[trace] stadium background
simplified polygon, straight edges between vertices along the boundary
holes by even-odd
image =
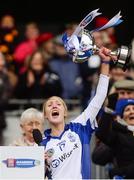
[[[23,29],[25,23],[30,21],[34,21],[40,24],[43,30],[48,31],[52,31],[55,33],[59,33],[64,27],[66,23],[74,21],[78,22],[88,13],[96,8],[100,8],[100,12],[102,12],[104,16],[106,16],[109,18],[113,17],[120,10],[121,10],[124,22],[116,28],[117,37],[118,39],[118,43],[126,45],[130,44],[132,39],[134,36],[134,25],[133,20],[134,14],[133,10],[132,1],[114,0],[110,1],[106,0],[96,0],[70,1],[71,0],[66,1],[38,0],[39,1],[33,0],[3,0],[0,5],[0,17],[6,14],[10,14],[14,16],[16,21],[17,26]],[[15,119],[14,116],[17,114],[11,114],[7,115],[7,120],[9,125],[4,135],[5,137],[5,145],[9,144],[10,140],[14,138],[19,135],[19,131],[15,134],[11,134],[17,129],[19,129],[18,115]],[[93,167],[94,171],[92,173],[92,177],[94,178],[105,177],[104,169],[98,168],[98,166]],[[71,112],[70,117],[77,115],[79,112],[79,108],[78,111]]]
[[[72,22],[70,21],[75,21],[79,22],[87,13],[94,9],[99,8],[103,15],[108,17],[109,18],[113,17],[119,10],[121,10],[124,21],[117,29],[117,33],[118,41],[121,44],[129,44],[134,35],[134,25],[133,20],[134,14],[133,9],[132,0],[127,1],[119,0],[114,0],[110,1],[106,0],[95,0],[71,1],[70,0],[66,1],[59,1],[37,0],[39,1],[33,0],[6,0],[1,2],[0,7],[0,16],[4,15],[6,13],[12,14],[15,18],[18,25],[20,24],[21,25],[29,21],[35,21],[41,24],[41,26],[47,30],[52,29],[56,33],[60,31],[58,30],[61,30],[65,23]]]

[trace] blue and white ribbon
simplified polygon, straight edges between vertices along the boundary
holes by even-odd
[[[108,23],[107,23],[103,26],[94,30],[90,31],[90,33],[97,31],[103,30],[108,28],[116,26],[123,22],[123,20],[119,18],[123,17],[120,15],[121,11],[118,11],[120,12],[113,17],[113,18],[108,21]]]
[[[83,29],[97,16],[103,13],[98,12],[99,9],[95,9],[97,10],[94,10],[87,15],[79,24],[73,33],[70,37],[65,33],[63,36],[62,41],[63,39],[64,46],[67,51],[68,52],[73,54],[74,53],[77,51],[81,50],[83,51],[80,46],[80,39],[81,41],[80,33],[82,30]],[[122,12],[119,12],[119,13],[115,15],[112,19],[110,19],[108,23],[107,23],[103,26],[99,28],[95,29],[89,32],[92,34],[93,32],[102,30],[112,27],[119,25],[119,24],[124,21],[120,18],[123,17],[119,14]],[[88,50],[86,49],[85,49],[86,51]]]
[[[98,12],[99,9],[95,9],[97,10],[94,10],[87,15],[79,24],[75,30],[73,34],[74,35],[79,35],[79,34],[81,31],[83,29],[97,16],[103,13]]]
[[[79,24],[73,33],[69,38],[66,33],[63,36],[62,41],[63,39],[64,46],[67,51],[68,52],[72,52],[72,53],[76,51],[79,51],[80,49],[80,41],[78,37],[80,32],[81,32],[81,30],[85,28],[95,17],[101,14],[101,13],[98,12],[99,9],[95,9],[97,10],[94,10],[87,15]]]

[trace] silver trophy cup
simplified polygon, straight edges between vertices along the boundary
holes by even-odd
[[[99,53],[99,47],[96,46],[95,43],[94,39],[90,32],[88,30],[84,29],[83,29],[80,34],[81,38],[80,43],[80,49],[82,49],[74,53],[73,60],[73,61],[77,63],[81,63],[88,60],[91,56],[92,55],[97,53],[98,51]],[[122,45],[121,47],[116,49],[115,51],[111,51],[110,56],[117,56],[117,61],[114,61],[115,65],[119,66],[120,67],[124,69],[122,70],[126,70],[127,66],[129,62],[129,58],[131,53],[131,49],[126,46]]]

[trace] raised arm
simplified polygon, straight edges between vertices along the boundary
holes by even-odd
[[[91,127],[94,128],[97,126],[95,119],[98,113],[102,106],[107,95],[108,86],[109,82],[109,63],[111,59],[110,55],[109,57],[110,50],[103,47],[100,50],[99,54],[102,60],[100,74],[100,76],[96,91],[96,94],[89,104],[88,106],[81,115],[76,118],[73,122],[78,123],[82,123],[80,124],[86,125],[87,121],[90,120]],[[116,59],[114,56],[113,59]]]

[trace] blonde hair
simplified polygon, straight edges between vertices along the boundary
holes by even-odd
[[[35,119],[36,117],[36,120],[41,121],[42,121],[43,124],[44,120],[43,113],[38,110],[34,108],[29,108],[25,110],[21,115],[20,119],[20,123],[21,125],[28,121],[30,121],[33,117]]]
[[[43,113],[45,116],[45,111],[46,105],[48,101],[54,98],[56,98],[63,104],[66,114],[68,110],[67,107],[67,106],[64,100],[61,98],[57,96],[53,96],[49,98],[44,102],[43,107]]]

